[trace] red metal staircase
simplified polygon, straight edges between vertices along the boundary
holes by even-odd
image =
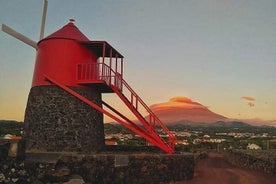
[[[54,79],[49,76],[45,75],[46,79],[53,83],[57,85],[66,91],[97,110],[103,113],[124,126],[145,139],[150,143],[158,147],[169,154],[175,153],[174,152],[175,137],[146,104],[135,92],[127,83],[122,76],[122,69],[118,71],[117,58],[116,59],[116,64],[112,65],[111,59],[108,65],[104,61],[100,63],[82,63],[77,65],[77,83],[88,86],[95,86],[103,92],[112,93],[116,93],[117,95],[134,115],[140,123],[139,124],[131,120],[115,109],[103,101],[104,106],[109,109],[109,111],[96,104],[78,93],[65,85],[60,83]],[[144,117],[141,112],[145,112],[148,114],[147,118]]]
[[[107,86],[111,91],[116,93],[118,96],[136,117],[138,119],[142,126],[139,126],[135,123],[125,117],[117,111],[110,106],[104,102],[105,106],[110,109],[126,121],[128,125],[135,129],[139,132],[138,134],[146,139],[151,143],[159,147],[163,150],[168,153],[174,153],[174,145],[175,137],[161,121],[152,111],[146,104],[135,92],[128,84],[123,78],[121,74],[113,69],[109,65],[102,63],[98,63],[94,64],[92,63],[86,63],[84,64],[79,64],[77,67],[78,79],[79,83],[85,84],[100,83]],[[149,115],[147,119],[143,117],[141,112],[145,112]],[[91,75],[90,73],[97,70],[98,71],[97,75]],[[164,137],[168,137],[167,141],[158,134],[163,134]],[[117,121],[123,125],[122,121]]]

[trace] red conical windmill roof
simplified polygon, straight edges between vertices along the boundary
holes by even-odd
[[[89,40],[74,24],[72,19],[70,19],[70,22],[57,31],[53,33],[45,38],[39,41],[40,42],[44,40],[53,39],[70,39],[78,41],[89,41]]]

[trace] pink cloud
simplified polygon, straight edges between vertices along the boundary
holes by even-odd
[[[240,98],[250,101],[255,101],[256,99],[252,97],[248,96],[244,96]]]

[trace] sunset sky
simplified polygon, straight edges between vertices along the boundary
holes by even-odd
[[[276,0],[176,0],[172,1],[164,0],[84,0],[80,1],[72,0],[48,0],[48,8],[45,33],[46,36],[54,32],[66,24],[71,17],[76,20],[75,24],[90,40],[106,40],[125,56],[125,79],[148,105],[164,103],[177,96],[185,97],[201,104],[216,113],[232,119],[249,119],[276,120]],[[10,119],[23,121],[27,99],[31,84],[35,58],[35,49],[0,31],[0,119]],[[0,23],[5,23],[19,32],[38,42],[43,0],[0,0]],[[116,98],[105,95],[111,104],[117,104]]]

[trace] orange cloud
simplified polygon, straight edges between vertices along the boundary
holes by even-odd
[[[164,110],[180,108],[190,109],[199,108],[203,109],[207,109],[207,107],[197,102],[195,102],[190,99],[186,97],[172,97],[168,102],[158,103],[160,104],[155,104],[149,107],[154,111],[163,110]]]
[[[248,103],[247,103],[249,107],[254,107],[255,106],[254,101],[256,101],[256,99],[252,97],[248,96],[245,96],[241,97],[241,98],[248,101]]]
[[[240,98],[250,101],[255,101],[256,99],[252,97],[248,96],[244,96]]]

